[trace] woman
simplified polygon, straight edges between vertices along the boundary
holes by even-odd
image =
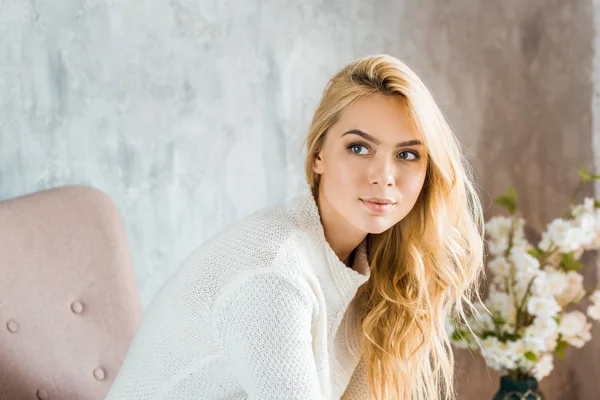
[[[196,250],[159,293],[148,309],[107,399],[420,399],[453,399],[453,359],[444,324],[449,313],[464,318],[463,305],[469,305],[482,272],[483,222],[480,204],[459,144],[426,87],[406,65],[389,55],[378,55],[357,60],[340,71],[327,85],[313,119],[307,139],[306,173],[309,186],[303,194],[286,203],[256,213],[231,226]]]

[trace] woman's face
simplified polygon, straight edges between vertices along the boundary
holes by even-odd
[[[321,176],[319,192],[320,201],[328,203],[329,208],[333,209],[338,217],[361,232],[378,234],[387,230],[405,217],[413,207],[422,189],[427,171],[427,155],[402,99],[397,96],[386,96],[379,93],[358,100],[345,110],[336,124],[331,127],[327,133],[324,145],[314,162],[314,171]]]

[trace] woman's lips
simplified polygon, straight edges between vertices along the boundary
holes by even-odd
[[[386,204],[382,204],[374,202],[361,199],[360,199],[362,203],[372,211],[378,213],[382,214],[390,211],[395,205],[396,204],[390,203]]]

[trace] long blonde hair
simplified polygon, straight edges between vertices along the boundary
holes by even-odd
[[[409,113],[419,131],[429,157],[425,182],[416,204],[405,218],[384,233],[368,235],[368,257],[371,268],[370,279],[357,291],[361,312],[362,356],[366,366],[370,392],[375,399],[454,399],[454,358],[445,327],[446,320],[449,315],[464,321],[468,311],[473,312],[473,296],[480,301],[479,286],[483,271],[483,244],[484,220],[471,169],[465,158],[459,143],[429,91],[417,75],[404,63],[389,55],[374,55],[357,60],[346,66],[328,82],[315,112],[307,139],[306,177],[314,193],[318,195],[319,177],[313,171],[314,159],[322,148],[328,129],[338,121],[343,110],[360,98],[376,93],[400,97],[405,101]]]

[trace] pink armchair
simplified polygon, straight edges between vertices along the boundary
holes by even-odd
[[[141,319],[142,311],[129,250],[123,226],[116,208],[107,196],[98,190],[81,186],[69,186],[44,191],[0,202],[0,400],[44,399],[103,399],[115,377]]]

